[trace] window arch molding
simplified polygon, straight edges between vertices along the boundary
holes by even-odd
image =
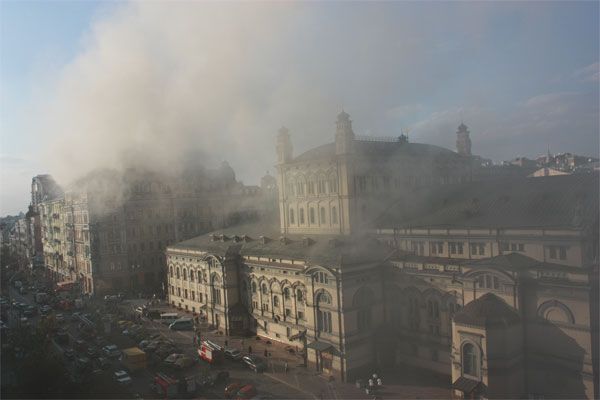
[[[563,303],[557,300],[550,300],[541,304],[538,308],[537,314],[541,317],[550,322],[555,322],[564,323],[575,324],[575,319],[573,314],[569,307]],[[555,312],[558,311],[563,318],[559,319],[552,319],[552,315],[556,315]]]
[[[471,340],[466,339],[462,342],[460,347],[461,361],[461,375],[465,375],[474,377],[479,378],[480,376],[482,364],[482,357],[483,353],[481,348],[478,344]]]

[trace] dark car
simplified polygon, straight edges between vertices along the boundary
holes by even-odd
[[[87,351],[87,356],[92,359],[98,357],[98,352],[96,348],[94,347],[89,347]]]
[[[63,330],[57,331],[55,339],[57,343],[63,345],[67,345],[69,342],[69,336],[67,332]]]
[[[27,306],[27,308],[23,311],[23,315],[27,317],[32,317],[36,315],[37,313],[37,308],[33,306]]]
[[[251,369],[255,372],[263,372],[265,371],[267,366],[265,362],[259,357],[253,355],[250,355],[242,357],[242,361]]]
[[[68,348],[64,350],[64,356],[69,360],[70,360],[74,359],[75,355],[74,349]]]
[[[109,359],[105,357],[100,357],[96,359],[96,364],[98,367],[99,368],[103,370],[109,369],[111,367],[111,363]]]

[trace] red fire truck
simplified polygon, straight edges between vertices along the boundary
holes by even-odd
[[[215,343],[207,340],[203,340],[198,347],[197,351],[200,358],[206,361],[211,364],[215,364],[219,363],[223,360],[224,356],[223,352],[223,348]]]

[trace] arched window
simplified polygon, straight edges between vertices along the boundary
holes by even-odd
[[[293,209],[289,209],[289,220],[290,224],[294,224],[295,222],[294,215],[294,211]]]
[[[194,282],[194,278],[195,280],[194,275],[195,275],[194,270],[190,270],[190,282]]]
[[[331,210],[331,220],[332,224],[337,224],[338,222],[338,218],[337,209],[334,205]]]
[[[178,266],[176,269],[176,275],[177,279],[180,279],[180,270]]]
[[[311,224],[315,224],[315,211],[313,207],[310,207],[310,211],[309,209],[310,215],[310,222]]]
[[[219,276],[215,274],[211,278],[211,291],[213,303],[219,305],[221,304],[221,291],[219,287],[217,287],[221,284],[221,280]]]
[[[300,224],[304,224],[305,220],[304,215],[304,210],[305,209],[301,208],[299,210],[299,222]]]
[[[186,281],[187,281],[187,271],[184,267],[183,269],[183,280]]]
[[[329,192],[332,193],[337,193],[338,189],[337,180],[335,176],[330,176],[329,179],[328,183],[329,187]]]
[[[263,294],[267,294],[268,293],[268,289],[266,284],[264,282],[261,286],[261,289]]]
[[[284,299],[288,300],[289,298],[290,300],[290,292],[289,288],[285,287],[287,288],[284,288],[283,295],[284,293]]]
[[[173,268],[171,265],[169,268],[170,274],[171,279],[173,276]]]
[[[274,307],[278,307],[279,305],[279,298],[278,296],[274,296],[273,299],[273,303]]]
[[[252,293],[256,293],[257,291],[257,286],[256,282],[253,281],[251,284]]]
[[[408,322],[410,330],[418,331],[420,326],[419,299],[413,295],[408,297]]]
[[[322,308],[323,305],[331,305],[331,296],[326,292],[321,292],[317,298],[317,331],[320,332],[332,333],[332,319],[331,312],[327,310]]]
[[[439,319],[439,303],[438,301],[434,299],[430,299],[429,301],[428,299],[428,317],[431,319]]]
[[[326,216],[325,209],[326,208],[322,207],[320,209],[320,222],[321,224],[325,224],[326,222]]]
[[[303,300],[303,293],[301,289],[297,289],[296,292],[296,299],[298,302],[302,302]]]
[[[477,286],[480,288],[495,289],[499,289],[499,281],[498,277],[493,275],[487,274],[482,274],[484,275],[479,275],[477,281]]]
[[[477,377],[479,376],[479,359],[477,350],[475,346],[470,343],[466,343],[463,347],[462,356],[463,374],[472,376]]]
[[[326,180],[325,176],[319,176],[318,179],[317,190],[319,194],[323,194],[326,193]]]

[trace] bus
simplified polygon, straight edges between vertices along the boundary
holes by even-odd
[[[179,319],[179,315],[176,313],[164,313],[160,314],[160,322],[163,324],[169,325]]]

